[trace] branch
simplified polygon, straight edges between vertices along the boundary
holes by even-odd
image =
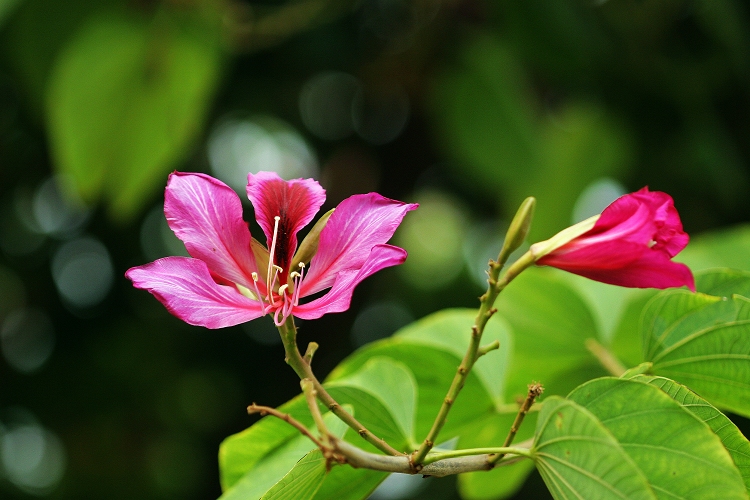
[[[522,448],[494,448],[458,451],[442,453],[438,456],[445,457],[423,465],[419,471],[415,470],[408,456],[387,456],[370,453],[350,444],[345,441],[336,439],[333,443],[335,450],[353,467],[396,473],[413,474],[417,472],[426,476],[432,476],[441,477],[468,472],[488,470],[507,463],[493,464],[489,462],[490,454],[486,453],[476,455],[471,453],[484,452],[512,454],[516,456],[531,457],[530,450]],[[468,456],[460,456],[461,453],[472,454]]]
[[[471,331],[471,340],[465,356],[458,368],[451,385],[430,431],[421,445],[412,455],[412,460],[415,465],[421,464],[434,445],[452,406],[464,385],[469,373],[477,359],[493,348],[493,344],[481,349],[480,342],[484,329],[489,319],[496,311],[493,305],[500,292],[519,274],[534,263],[534,256],[528,252],[521,257],[508,269],[503,277],[499,278],[500,271],[507,252],[504,247],[497,261],[490,261],[488,288],[485,294],[480,297],[480,307]]]
[[[286,361],[294,370],[301,379],[309,379],[319,400],[332,412],[363,438],[381,451],[390,455],[398,456],[403,454],[391,446],[382,439],[377,437],[342,407],[324,388],[312,371],[309,363],[299,352],[296,341],[296,328],[291,315],[284,324],[278,327],[286,353]],[[311,358],[315,348],[308,347],[309,358]]]

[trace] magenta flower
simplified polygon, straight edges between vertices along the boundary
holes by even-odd
[[[375,193],[352,196],[341,202],[335,210],[324,215],[297,249],[297,232],[310,222],[325,200],[325,190],[313,179],[283,180],[270,171],[248,176],[247,194],[255,210],[256,219],[266,236],[266,247],[253,238],[242,216],[242,204],[236,193],[222,182],[205,174],[176,172],[170,175],[165,192],[165,214],[171,229],[184,243],[191,257],[166,257],[145,265],[131,268],[125,274],[137,288],[148,290],[174,315],[190,324],[213,328],[232,326],[269,314],[279,326],[291,315],[308,320],[348,309],[355,286],[378,270],[403,263],[407,255],[403,249],[387,244],[406,213],[418,206],[389,199]],[[327,289],[327,293],[307,302],[300,300]]]
[[[597,281],[626,287],[643,288],[664,288],[686,286],[695,292],[694,278],[688,266],[670,260],[688,244],[689,237],[683,230],[679,216],[669,195],[662,192],[652,192],[645,188],[639,191],[620,197],[607,207],[600,215],[567,229],[549,240],[532,245],[531,251],[537,255],[536,264],[555,267]]]

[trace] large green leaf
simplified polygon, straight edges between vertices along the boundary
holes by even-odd
[[[404,328],[391,337],[368,345],[355,352],[332,371],[327,380],[332,383],[359,370],[371,358],[381,356],[387,357],[411,367],[418,387],[417,418],[415,428],[415,436],[422,437],[428,432],[445,396],[467,346],[476,311],[468,309],[450,309],[433,314]],[[488,387],[489,383],[502,387],[504,383],[498,374],[505,372],[493,367],[482,369],[482,365],[502,364],[506,358],[510,343],[506,324],[496,315],[487,323],[484,343],[498,338],[501,344],[499,351],[493,351],[478,360],[461,393],[451,410],[451,414],[440,436],[441,441],[454,437],[463,426],[494,411],[499,408],[492,394],[497,394],[497,387]],[[454,340],[457,345],[449,345]]]
[[[319,449],[314,449],[306,454],[285,476],[261,497],[261,500],[311,500],[322,485],[326,477],[326,461]]]
[[[750,443],[732,421],[713,406],[683,385],[663,377],[636,375],[630,379],[650,384],[659,388],[692,413],[707,424],[711,429],[721,440],[743,478],[746,488],[750,493]]]
[[[396,334],[400,338],[408,339],[417,343],[423,343],[432,347],[438,347],[452,353],[461,360],[464,356],[468,347],[471,335],[471,326],[475,320],[476,310],[447,310],[436,313],[425,318],[418,323],[405,327]],[[512,344],[512,338],[509,325],[499,317],[487,325],[483,334],[482,343],[486,345],[494,341],[498,341],[500,345],[499,349],[488,354],[486,358],[476,363],[472,369],[496,404],[500,405],[507,401],[504,397],[505,384]]]
[[[237,500],[251,498],[260,498],[293,470],[298,462],[317,446],[284,421],[280,421],[294,430],[295,437],[284,441],[274,440],[272,436],[266,435],[270,430],[267,426],[261,431],[252,432],[253,427],[244,432],[260,439],[251,440],[246,434],[229,437],[222,445],[222,469],[224,493],[221,497],[222,500]],[[349,427],[328,411],[323,417],[329,431],[339,437],[343,437]],[[309,462],[295,474],[303,473],[306,478],[318,477],[319,482],[323,481],[325,475],[319,477],[312,471],[316,468]],[[259,458],[257,451],[250,461],[246,458],[255,446],[268,451]],[[251,463],[240,478],[235,478],[240,466],[232,461],[244,464]],[[225,467],[232,471],[230,476],[227,480]],[[268,444],[274,442],[281,443],[272,448]],[[270,418],[266,416],[256,426]],[[310,428],[314,436],[318,430]],[[241,452],[236,454],[230,453],[237,450]],[[311,492],[318,491],[316,486]],[[280,434],[286,435],[287,431]]]
[[[550,270],[533,268],[526,271],[509,285],[497,300],[498,314],[510,323],[513,334],[513,347],[505,400],[513,401],[518,397],[525,396],[527,385],[533,381],[541,382],[545,386],[546,394],[565,394],[581,383],[605,373],[584,345],[587,338],[598,338],[599,332],[590,308],[568,281]]]
[[[750,271],[750,225],[746,224],[732,228],[701,234],[691,240],[688,246],[679,255],[679,260],[687,264],[694,270],[699,270],[720,267],[732,268]]]
[[[554,396],[546,399],[538,420],[534,446],[532,450],[535,464],[555,499],[603,499],[616,498],[634,500],[653,500],[657,498],[647,482],[646,478],[615,438],[591,412],[573,401]]]
[[[93,202],[104,195],[113,214],[122,218],[133,215],[149,197],[163,185],[167,173],[192,150],[191,144],[201,129],[204,116],[218,79],[222,56],[216,46],[182,26],[165,13],[148,22],[140,17],[130,17],[118,10],[102,15],[97,15],[84,24],[59,55],[48,82],[46,107],[52,150],[58,171],[70,176],[84,199]]]
[[[225,439],[221,444],[219,450],[219,461],[222,490],[226,491],[234,485],[263,458],[299,436],[299,432],[289,424],[279,419],[269,416],[261,419],[250,427]],[[291,415],[297,420],[309,427],[313,425],[313,421],[304,398],[300,395],[281,406],[277,410]]]
[[[750,272],[726,268],[720,268],[704,271],[696,274],[696,287],[698,291],[713,296],[729,298],[733,295],[740,295],[746,297],[750,297]]]
[[[568,397],[591,412],[612,434],[642,472],[659,498],[670,499],[675,498],[709,500],[747,499],[744,483],[730,456],[719,439],[706,424],[657,387],[636,381],[608,377],[591,381],[575,389]]]
[[[347,466],[337,466],[331,470],[320,488],[315,495],[314,500],[360,500],[368,497],[369,495],[388,475],[387,473],[375,471],[367,469],[357,469]]]
[[[750,300],[740,296],[724,298],[678,291],[666,291],[654,298],[644,310],[642,325],[642,335],[646,360],[654,363],[650,373],[673,379],[685,384],[712,403],[744,415],[750,415]]]
[[[361,369],[347,377],[338,379],[327,384],[328,389],[344,386],[356,388],[371,395],[377,399],[389,413],[407,444],[414,441],[414,425],[417,397],[417,384],[411,371],[406,365],[386,357],[379,356],[370,359]],[[361,416],[364,408],[355,406],[357,413]]]

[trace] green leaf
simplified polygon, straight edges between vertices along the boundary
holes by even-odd
[[[696,274],[696,287],[698,291],[713,296],[729,298],[733,295],[740,295],[746,297],[750,297],[750,272],[724,268],[709,270]]]
[[[279,440],[268,434],[271,430],[266,424],[261,431],[252,432],[254,426],[239,434],[225,440],[220,451],[224,491],[221,500],[237,500],[251,498],[259,498],[285,477],[306,454],[316,448],[314,443],[288,424],[274,417],[265,417],[254,425],[258,426],[268,419],[278,420],[292,429],[296,435],[292,439]],[[323,417],[327,427],[331,433],[342,438],[349,427],[328,411]],[[243,470],[242,476],[237,480],[236,473],[248,463],[252,465]],[[309,429],[313,435],[317,435],[317,430],[313,426]],[[262,455],[253,449],[257,447],[264,451]],[[299,399],[292,400],[295,404]],[[274,443],[273,448],[269,443]],[[229,472],[230,478],[226,478]]]
[[[326,476],[326,462],[319,448],[309,452],[277,483],[261,497],[261,500],[311,500],[321,486]]]
[[[496,304],[500,316],[510,323],[513,334],[513,348],[506,392],[506,401],[513,401],[518,397],[524,397],[529,383],[536,380],[544,385],[546,394],[565,394],[579,384],[604,373],[584,344],[586,338],[598,338],[599,332],[589,307],[567,280],[550,270],[533,268],[525,271],[501,294]]]
[[[643,312],[642,335],[647,360],[653,363],[651,373],[676,380],[700,394],[713,404],[746,416],[750,416],[750,300],[737,296],[727,299],[700,294],[692,294],[682,291],[666,291],[655,297]]]
[[[326,384],[327,389],[344,386],[360,389],[376,398],[388,411],[397,425],[400,432],[407,442],[414,441],[414,424],[417,396],[417,384],[411,371],[406,365],[386,357],[379,356],[369,359],[361,369],[345,378],[341,378]],[[357,408],[358,415],[362,415],[362,409]]]
[[[669,290],[658,295],[647,304],[643,312],[641,322],[641,331],[643,342],[643,355],[645,360],[651,360],[657,354],[680,337],[675,338],[674,334],[676,327],[688,321],[689,330],[692,313],[705,308],[719,301],[718,297],[698,293],[694,293],[684,290]]]
[[[591,412],[573,401],[553,396],[546,399],[537,423],[536,436],[532,453],[537,467],[554,498],[559,499],[577,499],[614,498],[637,500],[653,500],[657,498],[649,486],[644,475],[614,437]]]
[[[685,263],[694,270],[700,270],[721,267],[738,269],[750,271],[750,225],[746,224],[728,229],[706,233],[691,239],[690,243],[679,255],[679,260]]]
[[[732,421],[717,409],[685,386],[669,379],[662,377],[635,375],[631,380],[647,383],[659,388],[709,426],[714,433],[720,438],[725,448],[729,453],[735,465],[743,478],[746,489],[750,493],[750,443]]]
[[[46,108],[53,155],[58,171],[71,177],[84,200],[94,201],[103,196],[108,200],[111,213],[120,218],[129,218],[163,185],[167,173],[190,153],[191,144],[200,132],[209,101],[217,83],[222,57],[216,46],[195,35],[165,14],[157,16],[152,22],[113,11],[105,15],[96,16],[82,26],[58,57],[48,82]]]
[[[747,495],[741,476],[720,440],[707,425],[665,393],[654,386],[631,380],[607,377],[591,381],[577,388],[569,395],[569,399],[586,408],[608,429],[646,477],[659,498],[675,498],[709,500],[747,499]]]
[[[292,440],[299,437],[299,432],[289,424],[277,418],[268,416],[261,419],[253,425],[241,432],[228,437],[221,444],[219,450],[219,461],[222,490],[226,491],[233,486],[251,469],[262,459],[275,450]],[[313,426],[313,421],[303,395],[299,395],[277,409],[283,413],[287,413],[308,427]]]
[[[367,345],[355,352],[334,369],[327,380],[331,382],[346,377],[360,369],[370,358],[384,356],[414,368],[413,372],[418,388],[418,398],[415,432],[416,436],[424,436],[429,430],[446,394],[465,351],[476,311],[469,309],[449,309],[426,317],[402,329],[390,338]],[[480,358],[467,379],[461,394],[453,406],[450,416],[440,435],[441,441],[455,437],[463,426],[494,411],[497,406],[492,396],[496,391],[485,384],[478,374],[482,372],[481,365],[502,363],[507,354],[503,352],[509,348],[507,327],[496,314],[488,323],[484,333],[488,339],[502,339],[500,349]],[[446,346],[446,339],[455,339],[462,346]],[[497,367],[490,367],[485,374],[486,378]],[[502,386],[502,380],[493,378],[493,383]],[[462,340],[461,331],[466,336]]]
[[[450,309],[435,313],[420,321],[404,328],[397,333],[398,337],[435,347],[440,347],[462,359],[469,345],[471,334],[471,327],[474,323],[476,315],[476,310],[460,310]],[[512,339],[509,325],[501,318],[495,318],[486,325],[482,339],[482,345],[487,345],[496,340],[500,343],[500,348],[488,354],[486,358],[482,359],[476,363],[472,370],[478,377],[485,388],[498,406],[506,402],[504,396],[506,374],[508,368]]]
[[[347,466],[336,466],[331,470],[320,488],[314,497],[314,500],[360,500],[366,498],[372,493],[381,482],[387,478],[388,473],[381,472],[365,469],[357,469]]]

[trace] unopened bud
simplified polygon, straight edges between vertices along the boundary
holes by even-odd
[[[522,203],[516,213],[508,229],[502,249],[500,253],[500,262],[502,265],[509,255],[523,244],[528,234],[533,217],[536,201],[535,197],[528,197]]]

